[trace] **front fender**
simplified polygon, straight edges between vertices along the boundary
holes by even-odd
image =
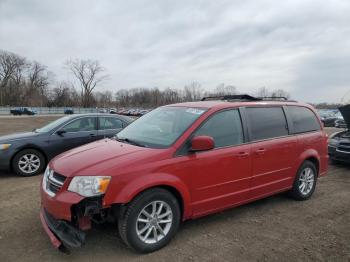
[[[105,205],[120,204],[125,204],[130,202],[135,197],[140,193],[150,188],[157,187],[165,186],[170,187],[177,191],[182,198],[183,214],[183,218],[184,220],[191,217],[192,213],[190,192],[186,184],[176,176],[170,174],[164,173],[156,173],[154,174],[139,175],[133,179],[130,179],[126,181],[117,181],[116,184],[112,185],[113,188],[109,188],[108,191],[111,189],[112,193],[107,193],[104,199]]]

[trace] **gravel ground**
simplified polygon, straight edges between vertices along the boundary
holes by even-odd
[[[350,261],[350,166],[344,165],[331,165],[327,176],[319,179],[315,193],[309,201],[299,202],[290,199],[283,194],[271,197],[246,205],[200,219],[184,222],[175,238],[167,247],[155,253],[144,255],[135,254],[132,250],[126,248],[119,238],[115,226],[111,224],[96,227],[88,233],[85,247],[74,250],[69,256],[55,250],[51,245],[49,240],[41,226],[38,213],[40,204],[39,191],[39,184],[42,176],[27,178],[19,178],[14,175],[1,173],[0,178],[0,261],[147,261],[305,261]],[[20,131],[30,130],[56,118],[52,117],[28,117],[0,119],[0,135]],[[329,133],[335,129],[327,129]]]

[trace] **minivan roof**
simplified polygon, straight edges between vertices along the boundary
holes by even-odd
[[[265,100],[259,101],[235,101],[231,102],[219,100],[212,100],[208,101],[205,101],[187,102],[172,104],[166,106],[188,107],[202,108],[213,109],[217,109],[233,107],[239,107],[260,106],[273,105],[277,106],[277,105],[281,106],[286,105],[293,105],[304,106],[309,108],[313,108],[311,105],[293,101],[263,101]]]

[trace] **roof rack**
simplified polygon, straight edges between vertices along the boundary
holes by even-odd
[[[212,101],[216,100],[231,101],[245,101],[243,102],[252,101],[280,101],[295,102],[294,100],[290,100],[287,98],[282,96],[274,97],[255,97],[250,95],[244,94],[240,94],[242,95],[231,95],[215,96],[202,97],[201,101]]]
[[[265,100],[283,100],[288,101],[290,100],[286,97],[280,96],[276,97],[278,96],[274,97],[257,97],[258,99]]]
[[[233,95],[215,96],[204,97],[200,100],[203,101],[221,100],[225,100],[234,101],[234,100],[241,101],[258,101],[262,100],[262,99],[251,96],[246,94],[241,94],[243,95]]]

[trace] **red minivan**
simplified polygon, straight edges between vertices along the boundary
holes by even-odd
[[[85,240],[85,233],[94,223],[113,222],[125,243],[139,252],[152,252],[165,246],[176,233],[181,221],[203,216],[240,205],[278,193],[288,191],[289,195],[298,200],[305,200],[311,197],[315,189],[317,178],[326,174],[328,165],[327,138],[320,120],[311,106],[293,101],[270,101],[245,95],[202,99],[205,101],[174,104],[157,108],[135,121],[111,139],[105,139],[82,146],[59,155],[50,162],[45,172],[41,187],[41,221],[54,246],[63,250],[81,246]]]

